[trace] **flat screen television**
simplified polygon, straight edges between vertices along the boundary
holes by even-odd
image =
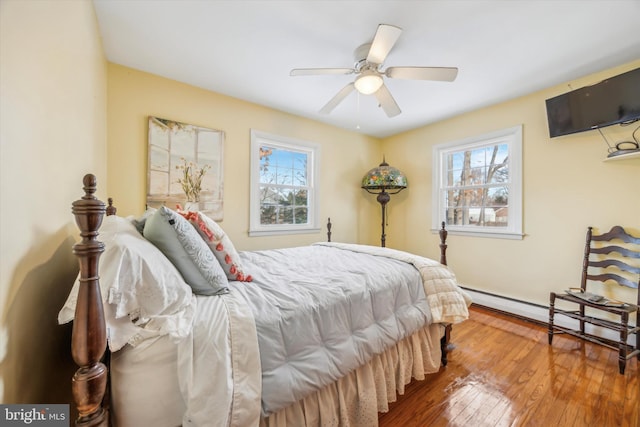
[[[640,119],[640,67],[633,70],[610,78],[593,85],[584,87],[546,100],[546,105],[550,137],[555,137],[623,123],[632,122]]]

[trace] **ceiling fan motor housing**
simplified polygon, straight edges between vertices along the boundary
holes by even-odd
[[[366,43],[355,49],[354,54],[354,58],[355,62],[354,67],[356,74],[368,69],[372,70],[377,71],[380,65],[381,64],[374,64],[367,61],[366,59],[370,50],[372,43]]]

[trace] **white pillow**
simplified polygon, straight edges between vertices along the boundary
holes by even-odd
[[[195,299],[189,286],[185,283],[180,274],[166,257],[151,243],[140,234],[129,220],[114,215],[105,217],[97,239],[105,244],[105,250],[99,260],[99,275],[110,349],[116,351],[128,343],[134,345],[148,337],[168,334],[176,338],[185,336],[190,332],[195,308]],[[59,313],[58,321],[61,325],[74,319],[79,283],[77,280],[64,306]]]

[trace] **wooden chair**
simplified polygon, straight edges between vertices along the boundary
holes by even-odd
[[[640,295],[638,291],[640,284],[640,238],[632,236],[619,226],[614,226],[609,232],[595,236],[590,226],[587,232],[580,288],[571,288],[563,293],[550,292],[548,336],[549,345],[552,343],[554,333],[564,333],[605,346],[619,351],[619,373],[624,374],[627,360],[636,355],[640,361],[639,317],[640,313]],[[635,289],[636,302],[618,301],[604,297],[608,285],[617,285]],[[618,341],[597,336],[585,331],[585,323],[615,331],[620,335]],[[557,313],[579,321],[579,330],[554,324],[554,317]],[[575,310],[566,310],[555,307],[556,299],[571,303]],[[635,347],[628,344],[628,338],[635,335],[636,340]]]

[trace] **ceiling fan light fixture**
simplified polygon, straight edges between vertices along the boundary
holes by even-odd
[[[381,76],[377,73],[371,70],[365,70],[357,77],[354,84],[356,89],[359,92],[365,95],[369,95],[375,93],[383,85],[383,80]]]

